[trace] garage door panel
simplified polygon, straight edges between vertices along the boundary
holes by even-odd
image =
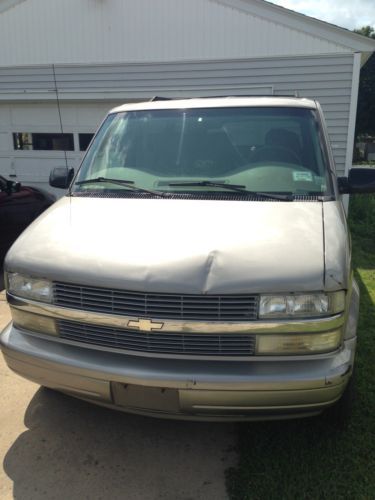
[[[45,156],[21,158],[15,158],[14,163],[15,168],[18,180],[24,183],[37,182],[48,183],[50,173],[53,168],[67,165],[66,164],[63,152],[60,157],[52,156]],[[79,161],[79,157],[78,156],[68,158],[67,162],[69,167],[77,168]]]

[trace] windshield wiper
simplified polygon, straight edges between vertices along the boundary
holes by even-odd
[[[121,184],[126,184],[133,185],[134,183],[133,181],[129,180],[115,179],[103,177],[95,177],[97,178],[85,179],[87,180],[78,181],[74,184],[78,185],[82,185],[91,183],[108,182],[117,183],[123,185]]]
[[[289,195],[281,195],[265,193],[264,192],[252,191],[246,189],[246,186],[242,185],[231,184],[227,183],[204,180],[205,181],[190,181],[176,182],[168,183],[168,186],[177,187],[216,187],[230,190],[243,193],[251,196],[282,201],[293,201],[293,196]]]
[[[165,194],[164,192],[151,190],[134,185],[134,182],[130,180],[113,179],[104,177],[99,177],[95,178],[89,179],[75,182],[76,185],[83,185],[93,183],[100,183],[102,182],[116,184],[130,189],[135,191],[142,192],[159,196],[164,196]]]

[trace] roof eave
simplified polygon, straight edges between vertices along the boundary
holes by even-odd
[[[19,4],[25,1],[26,0],[0,0],[0,14],[5,11],[10,9],[10,8],[14,7]]]

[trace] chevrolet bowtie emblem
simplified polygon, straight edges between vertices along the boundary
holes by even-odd
[[[133,328],[137,328],[140,330],[144,331],[148,331],[159,330],[163,328],[164,323],[162,322],[153,322],[152,320],[148,319],[141,319],[137,320],[131,320],[129,321],[127,326]]]

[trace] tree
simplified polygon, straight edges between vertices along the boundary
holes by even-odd
[[[361,69],[360,77],[357,112],[356,127],[356,136],[364,134],[367,134],[375,136],[375,54],[372,55],[367,62]],[[354,31],[359,34],[375,39],[375,29],[370,26],[366,26]]]
[[[362,28],[354,30],[355,33],[369,37],[375,39],[375,29],[372,27],[368,25],[367,26],[363,26]]]
[[[370,38],[374,38],[375,40],[375,29],[371,26],[362,26],[362,28],[357,29],[359,30],[354,30],[354,33],[359,33],[357,34],[367,36]]]

